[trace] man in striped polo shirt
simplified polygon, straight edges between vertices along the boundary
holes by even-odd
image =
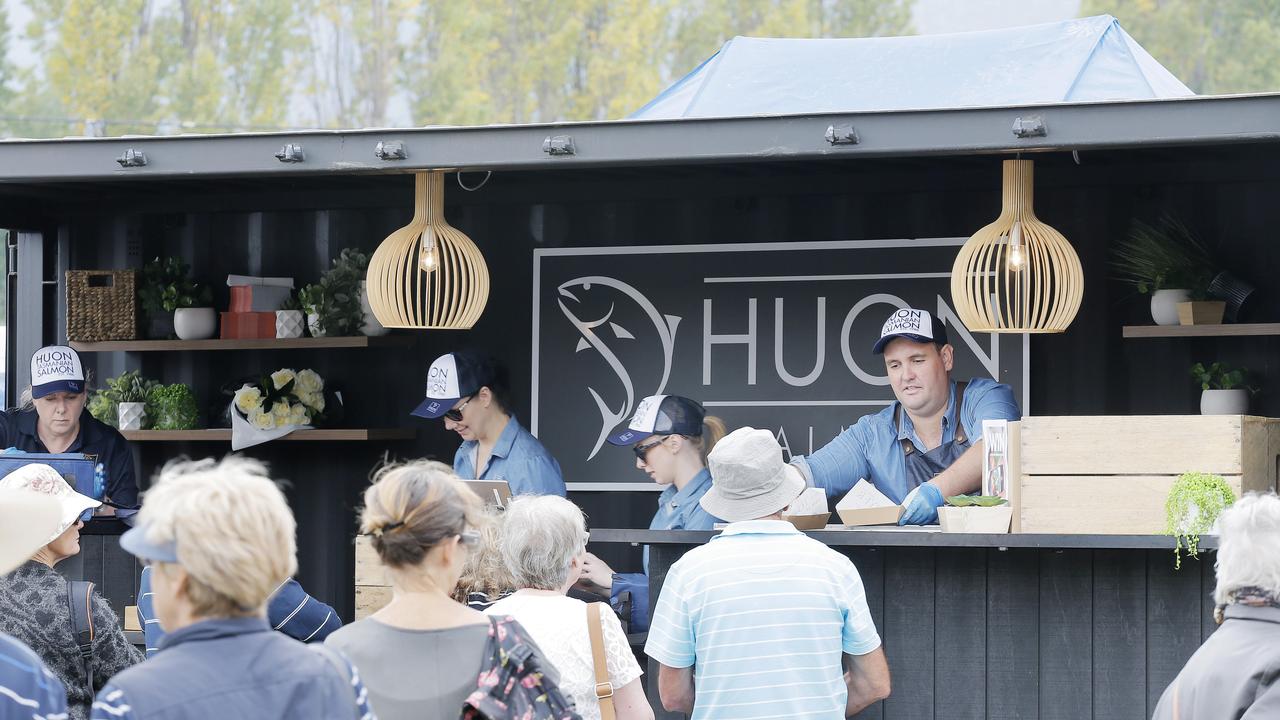
[[[858,572],[849,559],[798,531],[780,513],[803,492],[806,484],[796,469],[782,462],[781,447],[769,431],[742,427],[719,441],[708,458],[714,486],[699,501],[708,512],[731,523],[706,545],[689,551],[670,568],[659,596],[645,650],[661,664],[658,681],[662,703],[668,710],[692,713],[693,719],[844,718],[889,695],[889,671]]]
[[[65,686],[25,644],[0,632],[0,720],[65,720],[68,716],[68,701]],[[35,493],[28,490],[2,489],[0,493],[0,574],[8,573],[26,561],[58,531],[62,507],[53,496]]]

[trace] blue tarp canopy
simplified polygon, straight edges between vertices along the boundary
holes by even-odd
[[[1178,97],[1194,94],[1128,35],[1113,16],[1104,15],[1053,23],[968,33],[878,38],[824,39],[780,39],[737,37],[725,43],[718,52],[631,116],[637,119],[744,116],[950,108]]]

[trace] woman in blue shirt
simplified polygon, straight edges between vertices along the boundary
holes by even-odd
[[[719,520],[705,511],[698,501],[712,485],[712,478],[706,466],[706,455],[727,431],[723,421],[716,416],[707,416],[699,403],[685,397],[670,395],[656,395],[642,399],[627,429],[608,438],[609,444],[631,447],[637,458],[636,467],[664,488],[658,499],[658,508],[650,525],[653,530],[711,530]],[[609,593],[611,604],[617,609],[622,592],[631,593],[630,632],[640,632],[648,629],[649,586],[647,574],[648,547],[644,551],[645,573],[616,573],[600,559],[588,552],[583,568],[582,577],[591,590]]]
[[[413,412],[414,416],[430,419],[443,419],[446,429],[456,432],[463,440],[453,460],[454,471],[461,479],[504,480],[509,484],[512,494],[553,494],[565,497],[566,491],[559,464],[545,448],[511,413],[507,390],[506,371],[492,359],[467,352],[455,352],[439,356],[429,368],[425,398]]]

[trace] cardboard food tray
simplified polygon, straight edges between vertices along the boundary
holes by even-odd
[[[828,522],[831,516],[830,512],[825,513],[805,515],[790,515],[784,514],[783,519],[791,523],[799,530],[820,530],[826,528]]]
[[[906,508],[899,505],[855,509],[847,508],[836,508],[843,524],[847,526],[890,525],[896,525]]]

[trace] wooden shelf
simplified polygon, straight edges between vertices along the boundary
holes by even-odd
[[[80,352],[98,352],[121,351],[128,352],[173,351],[263,350],[344,348],[391,347],[409,347],[416,338],[412,335],[386,335],[377,337],[358,336],[346,337],[323,337],[244,339],[226,340],[218,339],[196,340],[147,340],[84,342],[71,341],[70,346]]]
[[[275,441],[379,441],[410,440],[415,438],[416,432],[411,428],[386,428],[382,429],[316,429],[295,431]],[[126,440],[138,442],[229,442],[231,438],[231,429],[198,429],[196,430],[156,430],[122,431],[122,435]]]
[[[1280,335],[1280,323],[1251,323],[1249,324],[1188,325],[1153,325],[1123,326],[1123,338],[1189,337],[1261,336],[1272,335]]]

